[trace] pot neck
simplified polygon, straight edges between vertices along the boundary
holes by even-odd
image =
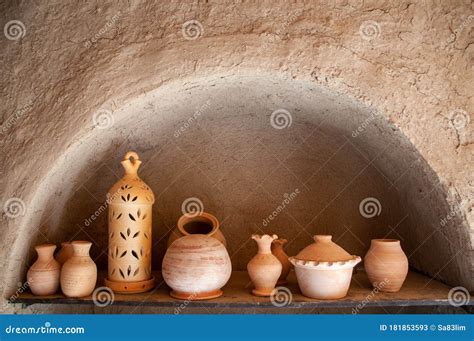
[[[73,256],[80,257],[89,257],[89,251],[91,247],[92,243],[91,242],[83,241],[74,241],[76,242],[72,242],[73,254]]]
[[[371,241],[371,247],[383,248],[390,249],[396,249],[400,248],[400,240],[394,239],[374,239],[372,240]]]
[[[276,235],[271,236],[269,235],[262,235],[264,236],[257,235],[253,235],[252,238],[253,239],[257,242],[258,248],[258,253],[261,254],[271,254],[271,246],[273,241],[278,238]]]
[[[39,245],[35,247],[35,249],[38,255],[38,259],[41,261],[47,261],[53,258],[54,252],[56,248],[56,245],[52,244],[42,244],[44,245]]]

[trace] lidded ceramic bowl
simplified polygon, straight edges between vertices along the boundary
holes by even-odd
[[[294,257],[289,258],[290,262],[294,265],[298,283],[300,289],[305,296],[318,299],[338,299],[346,296],[349,288],[354,266],[360,262],[361,258],[358,256],[351,255],[331,240],[333,236],[327,235],[314,235],[314,243],[308,246],[301,251]]]

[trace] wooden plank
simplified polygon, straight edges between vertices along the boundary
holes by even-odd
[[[334,300],[319,300],[308,298],[302,295],[298,287],[294,271],[289,275],[289,283],[285,286],[291,291],[292,301],[283,306],[287,308],[347,307],[356,307],[360,304],[367,306],[436,306],[449,305],[448,296],[450,288],[440,282],[414,272],[410,272],[402,289],[397,293],[374,292],[364,272],[356,272],[353,277],[348,295],[344,299]],[[276,308],[269,298],[253,296],[250,292],[252,285],[247,273],[243,271],[235,271],[232,275],[228,284],[223,288],[224,295],[215,299],[204,301],[184,301],[175,299],[169,296],[169,290],[163,281],[160,273],[156,271],[157,287],[153,290],[146,293],[123,295],[125,294],[115,294],[113,305],[172,307],[182,306],[210,308],[214,307],[229,308]],[[55,304],[94,304],[92,296],[76,299],[67,298],[61,294],[39,297],[27,292],[20,295],[15,302],[27,305],[40,303]],[[102,271],[99,275],[99,286],[103,284],[104,273]],[[472,299],[468,305],[473,305]]]

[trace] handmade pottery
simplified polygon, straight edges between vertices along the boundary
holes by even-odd
[[[371,284],[380,291],[387,292],[398,292],[402,286],[406,278],[408,271],[408,260],[400,245],[400,241],[395,239],[373,239],[369,250],[364,259],[364,266]]]
[[[252,291],[253,294],[257,296],[271,296],[274,290],[278,280],[282,272],[282,265],[276,256],[274,256],[271,251],[271,243],[278,238],[277,235],[270,236],[266,234],[262,236],[255,234],[251,237],[257,242],[258,248],[258,252],[250,261],[247,265],[248,273],[255,287]]]
[[[168,286],[173,290],[170,294],[173,297],[185,300],[200,300],[209,299],[221,296],[224,293],[220,289],[228,282],[232,270],[230,257],[224,245],[214,238],[205,235],[197,234],[194,234],[182,237],[173,242],[167,250],[162,263],[162,271],[163,277]]]
[[[167,245],[168,247],[177,239],[184,236],[194,234],[201,234],[209,236],[214,238],[218,240],[226,246],[227,246],[225,237],[221,231],[219,222],[217,218],[211,214],[205,212],[201,212],[195,215],[188,215],[186,214],[180,217],[177,223],[177,227],[172,231],[169,237]]]
[[[32,265],[27,274],[27,280],[31,290],[34,295],[51,295],[57,292],[59,286],[60,270],[61,266],[53,257],[56,245],[50,244],[44,244],[34,247],[39,257],[33,265]]]
[[[96,284],[97,278],[97,269],[96,265],[89,255],[89,251],[92,244],[91,242],[83,241],[72,241],[73,256],[66,261],[62,266],[60,279],[61,287],[63,294],[68,297],[83,297],[92,294]]]
[[[308,297],[319,299],[338,299],[346,296],[350,283],[354,266],[360,262],[361,258],[358,256],[351,255],[338,245],[331,241],[332,236],[328,235],[316,235],[313,237],[315,242],[302,250],[294,257],[290,257],[289,260],[295,267],[298,284],[303,294]]]
[[[152,206],[155,200],[152,190],[139,178],[137,173],[141,162],[138,155],[134,152],[128,152],[121,163],[125,171],[125,175],[108,191],[107,200],[109,204],[108,214],[109,236],[108,261],[108,276],[105,281],[106,286],[119,293],[135,293],[148,291],[154,287],[154,279],[151,272],[152,235]]]
[[[73,250],[71,242],[62,242],[61,244],[61,248],[57,254],[56,254],[55,258],[62,266],[73,254]]]
[[[272,254],[279,260],[282,265],[282,271],[280,276],[277,282],[277,285],[282,285],[287,283],[287,277],[291,269],[292,265],[290,261],[288,260],[288,256],[284,250],[283,246],[287,243],[287,240],[280,238],[272,241],[271,248]]]

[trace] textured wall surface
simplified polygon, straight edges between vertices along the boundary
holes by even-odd
[[[8,298],[24,280],[27,267],[34,259],[32,248],[36,243],[88,238],[94,242],[92,254],[100,267],[105,267],[106,229],[105,213],[89,225],[84,221],[104,204],[106,190],[122,175],[119,162],[126,150],[136,150],[143,158],[141,177],[154,189],[157,200],[154,209],[154,268],[160,267],[168,231],[176,225],[184,199],[195,197],[222,222],[234,268],[243,269],[257,248],[249,238],[252,232],[274,232],[290,240],[287,253],[294,254],[309,243],[313,233],[329,233],[351,253],[364,255],[372,238],[400,238],[412,267],[450,284],[473,288],[474,251],[473,173],[473,94],[474,10],[470,1],[415,2],[351,1],[292,3],[157,3],[134,1],[80,4],[5,1],[1,4],[0,23],[6,30],[1,38],[1,105],[2,204],[0,290]],[[379,215],[366,219],[358,208],[365,198],[376,198],[380,203]],[[278,109],[286,109],[292,122],[282,129],[273,128],[271,114]],[[298,188],[299,193],[266,227],[262,221]],[[19,19],[18,31],[6,29]]]

